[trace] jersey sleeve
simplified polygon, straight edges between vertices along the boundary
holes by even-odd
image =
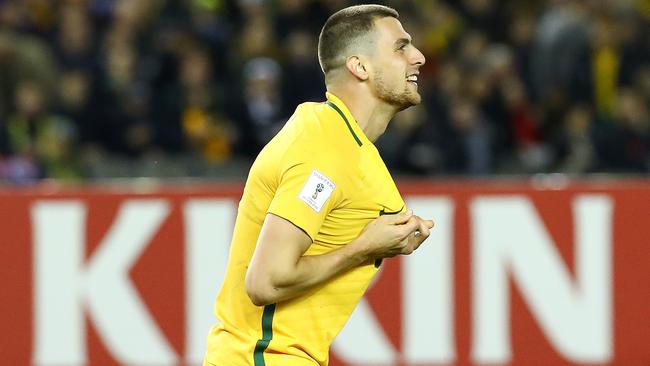
[[[292,164],[280,173],[278,186],[269,208],[268,212],[288,220],[308,234],[313,241],[318,233],[327,214],[336,206],[340,196],[341,187],[337,187],[335,171],[324,164],[320,164],[316,161],[312,162],[303,160]]]

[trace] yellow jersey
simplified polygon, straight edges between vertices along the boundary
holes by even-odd
[[[396,213],[404,210],[404,202],[375,146],[365,135],[341,100],[328,92],[326,103],[301,103],[283,128],[262,150],[251,168],[238,209],[225,278],[215,304],[215,313],[221,324],[213,326],[208,336],[205,365],[228,366],[309,366],[328,364],[330,344],[343,327],[363,295],[381,262],[367,263],[342,274],[293,299],[261,307],[255,306],[246,294],[245,277],[266,214],[271,213],[288,220],[308,234],[313,242],[304,255],[319,255],[335,250],[355,240],[370,221],[385,213]]]

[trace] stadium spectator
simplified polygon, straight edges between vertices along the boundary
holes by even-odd
[[[39,82],[32,80],[24,80],[19,82],[16,88],[14,111],[9,117],[7,123],[8,146],[9,154],[14,159],[12,165],[19,161],[20,169],[9,169],[7,178],[16,181],[25,181],[43,176],[60,179],[73,179],[79,177],[80,173],[76,158],[76,152],[77,132],[72,122],[51,112],[47,102],[48,96]]]
[[[192,159],[205,165],[204,174],[220,174],[210,167],[247,165],[300,101],[323,99],[322,74],[314,57],[318,26],[333,11],[359,2],[346,0],[244,0],[232,1],[126,0],[82,0],[32,1],[5,0],[0,2],[0,160],[4,170],[32,179],[56,177],[42,155],[33,155],[30,162],[11,145],[10,120],[14,121],[26,111],[17,111],[16,96],[29,82],[42,88],[45,115],[68,121],[72,138],[59,139],[71,144],[69,151],[82,151],[84,169],[74,171],[89,178],[111,176],[115,172],[100,167],[143,162],[152,157],[161,162]],[[429,61],[421,70],[420,85],[424,99],[422,110],[388,132],[384,144],[398,146],[415,132],[422,147],[417,153],[396,150],[389,159],[394,170],[409,174],[527,174],[563,171],[578,174],[599,172],[646,173],[650,170],[650,146],[647,142],[647,110],[650,103],[650,14],[642,1],[603,1],[553,0],[537,2],[482,0],[399,1],[404,25],[421,35],[417,45]],[[182,170],[188,166],[181,162],[174,175],[201,175],[202,169]],[[70,167],[80,163],[70,156]]]

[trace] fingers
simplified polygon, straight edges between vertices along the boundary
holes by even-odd
[[[394,238],[400,241],[394,248],[395,252],[390,254],[386,253],[389,256],[401,254],[402,255],[409,255],[419,247],[430,235],[430,230],[434,225],[434,221],[423,219],[413,214],[412,209],[398,214],[387,216],[383,216],[380,218],[390,225],[394,225],[394,229],[393,233],[398,235]]]
[[[416,231],[416,236],[421,237],[422,237],[422,241],[430,235],[430,225],[429,227],[426,221],[428,220],[421,220],[421,218],[418,222],[419,226],[418,227],[419,236]]]
[[[405,235],[409,235],[415,233],[421,233],[418,235],[424,235],[429,236],[429,231],[433,226],[433,222],[430,220],[424,220],[417,216],[418,215],[413,215],[412,218],[403,224],[403,231]]]
[[[403,239],[404,238],[406,238],[417,231],[420,225],[419,220],[414,214],[411,218],[400,227]]]
[[[418,225],[417,230],[413,234],[413,236],[409,242],[409,247],[404,249],[403,254],[409,255],[414,251],[418,249],[421,244],[430,236],[430,230],[434,224],[432,220],[424,220],[417,216],[413,217],[417,219]]]
[[[413,212],[412,210],[409,210],[393,215],[386,215],[383,217],[387,217],[388,222],[397,225],[399,225],[407,223],[413,216]]]

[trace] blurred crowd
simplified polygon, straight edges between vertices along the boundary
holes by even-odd
[[[332,12],[358,2],[333,0],[0,0],[0,181],[21,183],[46,178],[77,180],[106,176],[94,168],[102,162],[171,161],[179,157],[216,167],[234,161],[250,162],[261,148],[282,126],[299,102],[324,100],[323,77],[317,61],[317,37],[323,23]],[[501,0],[415,0],[411,1],[376,1],[397,8],[405,28],[428,59],[419,76],[423,104],[398,114],[377,144],[391,170],[402,175],[475,175],[550,173],[647,173],[650,169],[650,0]],[[181,169],[179,175],[201,175],[201,169]]]

